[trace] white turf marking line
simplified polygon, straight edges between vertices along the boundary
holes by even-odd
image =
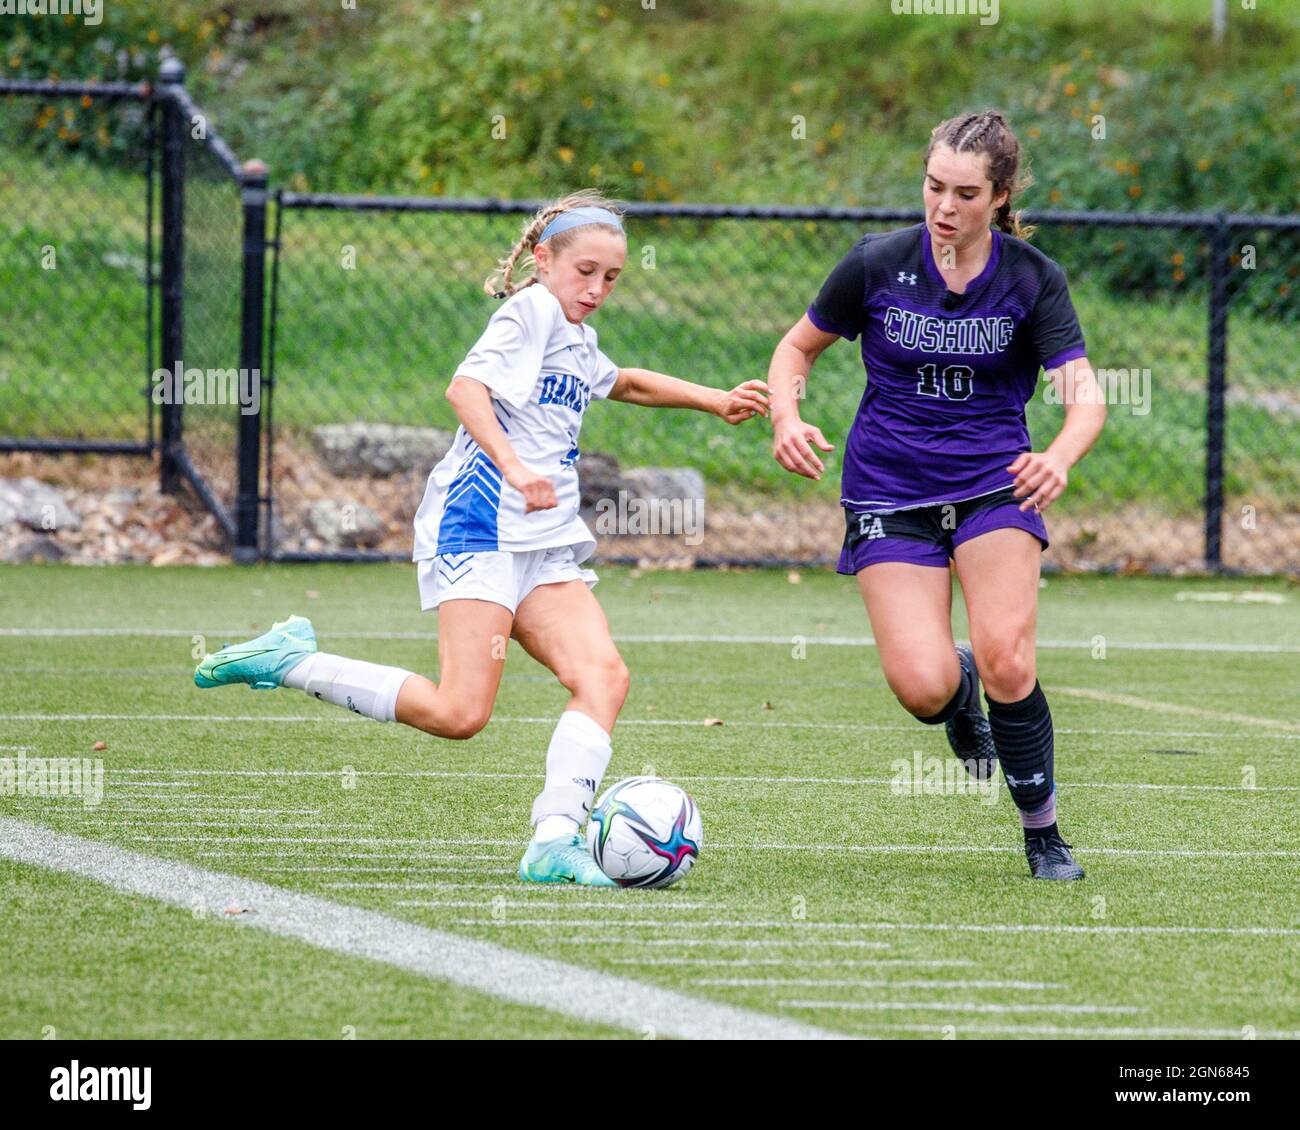
[[[699,999],[629,979],[544,958],[280,888],[51,831],[40,825],[0,816],[0,855],[21,863],[62,871],[100,882],[126,894],[143,896],[189,910],[193,905],[257,907],[257,916],[232,919],[233,924],[300,940],[316,948],[375,961],[522,1005],[544,1008],[568,1017],[643,1032],[647,1026],[663,1036],[715,1039],[750,1038],[762,1039],[831,1038],[838,1034],[790,1020]]]
[[[396,845],[401,844],[458,846],[513,846],[515,841],[478,839],[446,840],[427,838],[320,837],[312,838],[229,835],[156,836],[137,832],[132,839],[166,843],[219,842],[249,844],[296,843],[357,845],[362,844]],[[897,845],[777,844],[764,843],[752,844],[710,843],[707,850],[756,851],[760,850],[882,854],[958,854],[981,853],[1022,854],[1023,848],[1007,846],[963,845]],[[1300,857],[1299,850],[1131,849],[1098,847],[1078,849],[1081,857],[1095,855],[1218,858],[1285,858]],[[446,859],[446,855],[431,857]]]
[[[331,712],[318,715],[96,714],[0,714],[0,722],[23,721],[61,722],[101,721],[234,723],[241,724],[289,723],[295,724],[366,725],[370,720],[355,715]],[[877,732],[919,732],[914,725],[732,719],[724,721],[726,726],[777,729],[800,729]],[[1243,735],[1229,733],[1127,729],[1080,729],[1056,728],[1056,734],[1174,737],[1205,737],[1223,740],[1243,740]],[[703,719],[619,719],[619,727],[650,726],[702,727]],[[554,715],[543,717],[495,716],[492,722],[555,726]],[[1299,728],[1283,723],[1288,732],[1253,735],[1255,741],[1260,737],[1288,740],[1300,740]],[[1172,713],[1191,713],[1191,709],[1168,704]],[[1275,725],[1267,720],[1251,719],[1257,725]],[[300,772],[304,776],[333,775],[316,772]],[[1222,715],[1223,720],[1231,721],[1236,716]],[[233,776],[241,772],[222,771]],[[283,775],[295,775],[291,770]]]
[[[1051,693],[1159,713],[1204,718],[1240,725],[1262,726],[1283,731],[1300,733],[1300,724],[1262,718],[1256,716],[1211,710],[1198,707],[1147,699],[1125,694],[1119,694],[1086,688],[1055,685],[1051,686]]]
[[[195,807],[183,811],[199,815],[218,815],[224,813],[239,813],[265,815],[318,815],[321,809],[285,809],[238,807]],[[114,815],[121,813],[156,813],[159,809],[149,806],[123,806],[115,804],[106,809],[100,809]],[[278,828],[285,826],[277,824]]]
[[[590,907],[598,908],[603,912],[618,910],[639,913],[651,909],[684,910],[724,910],[730,908],[711,903],[694,903],[678,902],[669,907],[660,907],[629,902],[625,903],[612,901],[620,896],[615,889],[607,889],[609,897],[608,902],[603,898],[583,898],[581,903],[569,896],[562,896],[558,901],[548,904],[532,899],[514,901],[503,898],[468,900],[396,900],[394,905],[405,907],[425,908],[480,909],[494,908],[513,909],[529,908],[535,910],[576,909],[584,903]],[[641,925],[633,921],[624,925]],[[366,888],[371,888],[372,884],[361,884]],[[550,894],[554,892],[546,891],[538,893]]]
[[[674,780],[721,784],[771,784],[851,786],[866,785],[892,785],[896,779],[889,777],[818,777],[719,775],[675,775]],[[1057,788],[1091,788],[1121,790],[1197,790],[1243,792],[1300,791],[1300,785],[1258,786],[1249,788],[1239,785],[1165,783],[1064,781],[1057,778]],[[537,781],[544,779],[544,772],[421,770],[362,770],[355,773],[356,777],[416,779],[513,779]],[[289,770],[243,770],[239,771],[174,769],[168,771],[182,776],[191,775],[337,778],[338,770],[295,771]],[[141,772],[130,768],[106,769],[107,774]],[[113,785],[113,793],[117,795],[130,786]],[[226,799],[222,794],[213,794],[213,799]]]
[[[1064,984],[1008,980],[934,980],[930,979],[892,980],[793,978],[736,978],[702,977],[693,979],[694,985],[718,987],[829,987],[880,988],[909,989],[922,988],[947,989],[951,988],[974,989],[1010,989],[1030,991],[1054,990],[1064,988]]]
[[[801,921],[797,923],[781,920],[652,920],[612,922],[601,919],[557,918],[509,919],[455,919],[455,924],[514,928],[523,926],[536,927],[601,926],[607,929],[627,929],[668,926],[684,929],[716,928],[822,930],[979,932],[984,933],[1041,933],[1190,936],[1204,935],[1300,937],[1300,929],[1283,927],[1116,926],[1092,926],[1057,924],[884,923],[818,922]]]
[[[329,852],[328,858],[336,860],[404,860],[414,864],[420,864],[427,859],[448,864],[452,859],[446,852],[428,853],[396,852],[364,853],[339,853]],[[481,861],[506,862],[513,856],[473,854],[454,856],[455,869],[461,869],[463,863]],[[278,857],[318,856],[322,853],[313,849],[277,849],[258,853],[263,856]],[[243,859],[250,855],[246,850],[228,849],[214,849],[196,853],[202,858],[236,857]],[[354,870],[370,870],[367,867]],[[348,867],[340,870],[353,870]]]
[[[1133,1006],[1108,1006],[1089,1004],[1070,1005],[1066,1004],[996,1004],[972,1002],[856,1002],[836,1001],[784,1000],[777,1003],[780,1007],[800,1009],[866,1011],[900,1011],[923,1010],[950,1012],[996,1013],[1124,1014],[1133,1014],[1148,1010]]]
[[[793,632],[789,635],[683,634],[615,634],[614,641],[625,643],[765,644],[790,646],[794,636],[801,635],[808,644],[841,647],[874,647],[876,642],[869,636],[820,636],[815,632]],[[79,628],[34,628],[10,627],[0,629],[0,637],[37,638],[66,637],[157,637],[190,639],[196,633],[192,630],[139,627]],[[1117,641],[1107,640],[1107,650],[1273,653],[1300,653],[1300,646],[1285,644],[1220,643],[1215,642]],[[332,639],[437,641],[438,633],[423,631],[334,631],[327,634]],[[1096,645],[1093,640],[1067,641],[1046,640],[1035,644],[1039,649],[1092,651]],[[232,628],[199,633],[206,636],[239,639],[247,638],[250,628]]]
[[[182,788],[193,787],[194,782],[182,781],[142,781],[134,780],[113,790],[124,793],[129,790],[146,790],[164,788]],[[159,770],[150,770],[150,772],[159,772]],[[141,795],[151,795],[146,792]]]
[[[262,820],[216,821],[206,821],[189,819],[115,821],[115,827],[124,829],[174,827],[217,828],[229,828],[236,825],[242,828],[317,831],[353,828],[360,829],[364,826],[340,823],[263,821]],[[89,817],[98,813],[87,813]],[[182,840],[186,837],[176,837]]]
[[[857,939],[724,939],[674,938],[640,939],[626,938],[622,939],[608,939],[611,944],[643,946],[707,946],[715,948],[741,947],[745,948],[836,947],[880,950],[892,948],[892,943],[887,942]],[[599,935],[585,936],[575,934],[573,941],[602,941]],[[972,961],[962,961],[961,964],[976,964]]]
[[[1133,1037],[1189,1037],[1242,1039],[1242,1029],[1154,1027],[1062,1027],[1047,1025],[1011,1025],[969,1024],[962,1023],[957,1034],[976,1033],[1021,1035]],[[905,1031],[943,1033],[950,1025],[902,1024],[863,1024],[862,1028],[873,1031]],[[1260,1039],[1300,1039],[1300,1032],[1292,1031],[1258,1030],[1255,1035]]]
[[[640,966],[754,967],[796,965],[800,968],[827,967],[875,967],[888,966],[931,967],[974,966],[975,962],[962,959],[826,959],[803,960],[786,957],[774,958],[743,958],[733,959],[676,957],[672,958],[612,958],[610,963]],[[714,944],[710,940],[694,939],[691,944]]]
[[[415,864],[400,866],[365,867],[339,866],[290,866],[260,867],[259,870],[269,873],[298,874],[325,873],[361,874],[380,873],[440,873],[463,874],[464,868],[456,866],[436,866]],[[498,872],[502,874],[515,874],[515,868],[484,868],[481,873]],[[501,884],[481,884],[486,887],[495,887]],[[237,854],[244,855],[244,853],[214,853],[218,854]]]

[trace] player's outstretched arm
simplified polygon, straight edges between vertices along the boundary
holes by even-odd
[[[825,470],[824,464],[813,450],[813,444],[825,453],[834,450],[816,426],[802,422],[797,404],[806,394],[808,376],[815,361],[828,346],[838,339],[838,335],[819,330],[806,315],[784,337],[775,349],[769,368],[768,383],[771,394],[771,416],[774,436],[773,456],[784,469],[817,480]]]
[[[711,413],[734,425],[758,415],[767,416],[766,384],[760,380],[745,381],[729,391],[697,384],[654,371],[635,368],[621,368],[608,398],[648,407],[687,408]]]
[[[1035,508],[1041,513],[1061,495],[1068,482],[1068,472],[1090,449],[1104,426],[1107,414],[1104,396],[1087,358],[1083,356],[1047,373],[1054,384],[1058,400],[1065,406],[1065,422],[1056,438],[1043,453],[1026,452],[1019,455],[1007,469],[1017,476],[1013,486],[1013,493],[1024,500],[1020,510]]]
[[[449,385],[446,394],[462,425],[498,469],[509,484],[525,496],[525,512],[555,508],[557,500],[553,484],[545,476],[537,474],[522,463],[501,427],[491,406],[491,394],[486,386],[473,378],[457,375]]]

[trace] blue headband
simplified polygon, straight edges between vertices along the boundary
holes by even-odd
[[[536,243],[540,244],[553,235],[575,227],[596,223],[610,225],[622,231],[623,225],[619,217],[612,212],[602,207],[589,206],[566,210],[547,223]]]

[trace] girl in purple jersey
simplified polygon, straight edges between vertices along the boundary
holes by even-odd
[[[845,450],[841,492],[847,527],[838,572],[857,576],[888,684],[904,707],[925,724],[944,723],[950,744],[973,777],[990,780],[997,759],[1020,815],[1032,875],[1046,880],[1084,878],[1057,826],[1051,713],[1036,676],[1035,635],[1041,552],[1050,544],[1042,514],[1066,488],[1069,470],[1090,448],[1104,425],[1105,411],[1061,268],[1026,242],[1030,234],[1011,210],[1011,197],[1025,187],[1018,141],[1001,114],[990,110],[951,118],[934,129],[925,155],[924,222],[908,229],[864,236],[835,268],[805,315],[777,345],[768,375],[775,458],[786,470],[818,480],[826,468],[814,449],[833,450],[818,428],[800,419],[798,402],[815,359],[838,338],[860,338],[868,380]],[[1061,431],[1044,451],[1032,451],[1023,411],[1042,367],[1067,409]],[[951,631],[951,558],[967,605],[971,647],[955,648]],[[978,701],[981,678],[989,708],[986,718]]]

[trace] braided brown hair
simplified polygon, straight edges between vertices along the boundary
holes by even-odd
[[[935,145],[946,145],[955,152],[971,152],[987,155],[988,177],[992,182],[994,199],[1005,190],[1008,194],[1006,202],[996,210],[995,222],[999,230],[1025,240],[1032,238],[1035,228],[1021,223],[1019,211],[1012,212],[1011,203],[1014,196],[1023,191],[1033,182],[1028,169],[1020,175],[1020,147],[1018,139],[1001,113],[991,108],[978,114],[968,113],[947,119],[933,129],[924,156],[926,167]]]
[[[549,222],[563,212],[582,207],[599,207],[609,210],[621,218],[622,214],[617,205],[594,190],[581,190],[545,205],[524,224],[520,238],[507,256],[499,261],[498,269],[484,281],[484,292],[496,298],[507,297],[539,281],[533,258],[538,238]],[[575,241],[579,234],[593,227],[624,233],[607,224],[583,224],[555,234],[546,243],[558,254]],[[515,272],[523,265],[533,267],[532,273],[517,285],[513,280]]]

